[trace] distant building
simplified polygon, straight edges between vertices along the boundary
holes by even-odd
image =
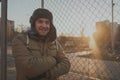
[[[7,38],[8,42],[11,42],[14,34],[14,21],[10,20],[8,20],[7,23]],[[0,19],[0,28],[1,26],[1,17]]]
[[[106,39],[110,40],[111,38],[111,26],[110,22],[106,20],[106,21],[97,22],[96,25],[96,33],[95,31],[96,38],[99,37],[97,38],[104,40],[102,39],[108,40]]]
[[[114,42],[114,47],[116,50],[120,50],[120,36],[119,38],[120,34],[120,24],[116,24],[116,26],[114,30],[114,38],[113,36]]]
[[[119,23],[116,29],[116,35],[115,33],[116,37],[115,35],[116,40],[120,42],[120,36],[119,38],[120,34],[120,25]]]
[[[104,53],[106,49],[107,50],[111,50],[112,47],[113,49],[112,42],[114,44],[114,48],[116,48],[117,45],[118,47],[118,42],[120,47],[120,37],[119,39],[120,31],[120,24],[117,24],[115,21],[112,25],[112,23],[107,20],[104,21],[101,21],[96,23],[96,32],[94,34],[94,38],[98,48],[101,50],[99,51],[104,51],[101,53]],[[112,26],[113,25],[113,28]]]
[[[85,36],[80,37],[68,36],[59,36],[59,41],[60,41],[65,52],[75,52],[84,51],[89,49],[89,44],[90,40],[89,37],[83,37]]]

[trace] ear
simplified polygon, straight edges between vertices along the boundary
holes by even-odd
[[[55,40],[57,36],[56,31],[56,29],[53,24],[51,27],[50,33],[49,31],[48,36],[50,40],[50,42],[51,42]]]

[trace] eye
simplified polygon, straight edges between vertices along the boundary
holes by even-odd
[[[41,20],[37,21],[40,23],[43,23],[43,21]]]
[[[46,24],[50,24],[50,21],[46,21]]]

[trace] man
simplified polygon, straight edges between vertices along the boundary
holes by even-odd
[[[33,13],[30,19],[31,28],[30,32],[29,30],[26,34],[20,34],[16,37],[14,38],[13,43],[12,50],[13,48],[13,54],[15,61],[17,76],[16,80],[57,80],[58,77],[68,72],[69,72],[70,67],[70,63],[68,59],[65,56],[63,52],[63,50],[61,46],[57,40],[56,39],[56,30],[53,24],[53,17],[51,12],[46,9],[38,8]]]

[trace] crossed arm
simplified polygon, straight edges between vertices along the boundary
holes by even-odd
[[[68,59],[66,58],[60,45],[58,46],[59,50],[58,48],[58,53],[56,57],[57,58],[55,58],[51,56],[43,56],[39,57],[37,56],[33,56],[23,43],[22,41],[17,38],[13,40],[13,57],[14,55],[16,65],[20,65],[16,67],[20,68],[23,71],[24,75],[25,75],[30,78],[38,76],[43,74],[44,73],[46,74],[46,78],[49,78],[47,79],[51,80],[60,76],[68,72],[70,68],[70,63]]]

